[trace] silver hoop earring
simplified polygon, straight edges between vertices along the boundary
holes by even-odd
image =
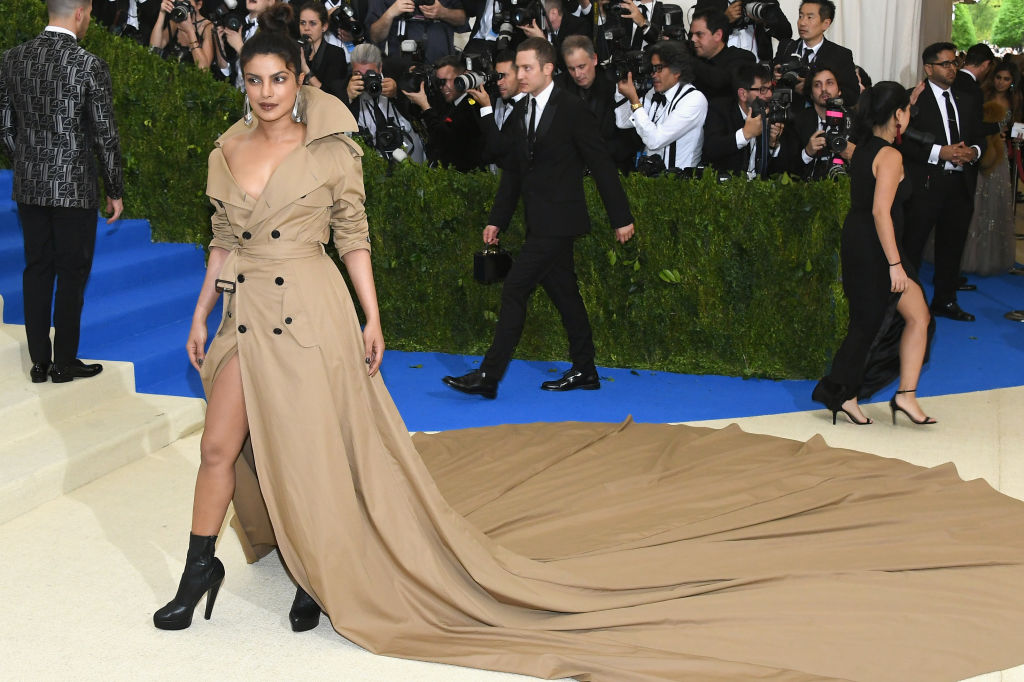
[[[246,93],[244,101],[244,108],[243,121],[246,126],[251,126],[253,122],[254,118],[250,101]]]
[[[304,118],[303,103],[301,95],[301,90],[297,92],[291,115],[292,120],[297,123],[301,123],[304,122]]]

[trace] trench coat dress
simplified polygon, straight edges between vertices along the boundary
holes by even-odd
[[[215,208],[212,245],[232,252],[223,267],[224,315],[201,372],[208,393],[219,370],[237,353],[251,435],[237,466],[234,525],[251,562],[277,546],[293,579],[321,605],[337,632],[372,652],[545,677],[614,682],[669,680],[953,679],[1020,663],[1024,643],[1024,504],[998,494],[982,482],[963,483],[951,465],[930,469],[827,446],[819,436],[806,443],[722,429],[632,423],[508,425],[411,438],[379,375],[368,378],[358,320],[345,281],[323,247],[331,233],[340,253],[369,248],[359,147],[344,134],[356,129],[349,110],[328,95],[306,87],[306,141],[282,162],[257,200],[236,186],[219,145],[245,129],[241,121],[226,132],[210,156],[208,192]]]

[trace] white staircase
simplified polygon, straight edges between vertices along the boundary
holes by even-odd
[[[104,361],[104,372],[93,378],[75,380],[64,384],[32,383],[28,377],[29,359],[23,326],[0,324],[0,524],[149,454],[201,428],[205,412],[205,402],[199,399],[135,393],[134,368],[131,363]],[[4,302],[0,296],[0,314]]]

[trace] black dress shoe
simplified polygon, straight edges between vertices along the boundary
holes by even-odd
[[[978,289],[976,285],[964,282],[958,285],[957,288],[958,291],[974,291]]]
[[[600,389],[600,380],[596,370],[589,370],[585,371],[574,368],[569,368],[560,379],[543,382],[541,386],[542,390],[555,391],[566,391],[578,389],[589,390],[595,390]]]
[[[50,366],[50,362],[37,362],[39,363],[34,363],[30,370],[30,375],[32,383],[41,383],[46,382]]]
[[[447,385],[461,392],[474,395],[479,395],[491,399],[496,399],[498,380],[490,376],[485,372],[481,370],[474,370],[460,377],[445,376],[442,381]]]
[[[970,322],[975,321],[975,316],[961,309],[957,302],[952,302],[941,305],[932,304],[931,311],[933,315],[946,317],[957,321]]]
[[[102,365],[98,363],[85,365],[81,360],[76,359],[68,363],[62,363],[54,362],[50,369],[50,376],[53,383],[64,383],[76,378],[87,378],[92,377],[98,374],[102,371]]]
[[[289,613],[289,619],[293,631],[298,632],[303,632],[313,629],[318,626],[321,613],[321,609],[308,593],[305,592],[301,587],[297,587],[297,591]]]

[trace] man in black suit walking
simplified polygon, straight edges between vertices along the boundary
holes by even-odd
[[[597,185],[619,242],[624,243],[634,235],[633,217],[609,153],[600,136],[596,119],[580,99],[555,86],[552,80],[555,60],[554,48],[544,39],[529,38],[518,46],[516,61],[520,90],[528,95],[517,104],[510,132],[518,141],[502,173],[499,189],[482,239],[488,244],[497,244],[500,230],[506,229],[522,196],[527,233],[524,244],[503,285],[500,312],[494,339],[478,370],[459,377],[444,376],[444,383],[459,391],[493,398],[522,333],[528,299],[539,283],[544,288],[561,315],[569,340],[572,367],[559,379],[542,383],[543,390],[600,389],[591,329],[574,270],[574,239],[589,231],[590,223],[583,187],[584,168],[588,168]]]
[[[108,224],[116,220],[123,210],[121,153],[113,112],[111,78],[105,63],[76,44],[89,26],[91,0],[47,0],[49,24],[40,35],[5,52],[0,63],[0,136],[14,164],[13,194],[23,231],[26,262],[23,278],[26,333],[32,365],[30,375],[33,382],[42,383],[49,375],[56,384],[100,373],[100,364],[84,365],[77,357],[84,290],[91,269],[97,224],[98,192],[95,153],[99,158],[107,194]],[[52,347],[49,336],[52,311],[55,335]],[[55,306],[51,308],[56,284]]]
[[[924,69],[927,79],[916,101],[917,114],[911,119],[911,127],[934,136],[935,143],[928,146],[905,138],[901,147],[907,173],[913,184],[913,194],[908,203],[903,255],[918,269],[930,230],[935,229],[935,253],[934,296],[931,306],[933,314],[961,321],[974,321],[974,316],[962,310],[957,301],[960,263],[973,210],[978,171],[976,163],[982,153],[985,139],[982,133],[981,103],[972,96],[953,87],[956,75],[955,46],[950,43],[937,43],[927,47],[923,54]]]
[[[828,40],[824,35],[835,19],[836,6],[832,0],[807,0],[800,5],[797,27],[800,39],[780,44],[776,57],[776,64],[797,56],[811,65],[828,65],[836,76],[847,107],[854,107],[859,97],[859,87],[852,52],[847,48]],[[801,79],[795,91],[809,100],[809,93],[805,92],[805,83]]]

